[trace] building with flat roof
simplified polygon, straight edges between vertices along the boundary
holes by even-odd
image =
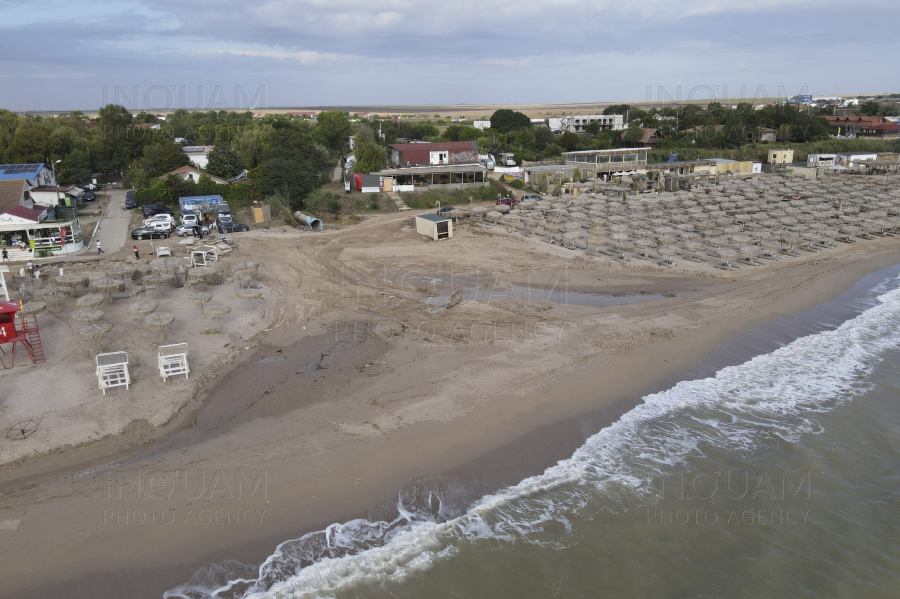
[[[788,164],[793,162],[794,152],[792,149],[785,149],[773,149],[768,151],[767,162],[770,164]]]
[[[562,127],[567,131],[578,133],[585,132],[587,127],[591,123],[597,123],[601,130],[625,130],[624,115],[600,115],[570,115],[562,117]],[[552,124],[548,123],[553,130]]]
[[[487,171],[486,167],[480,164],[463,164],[459,165],[445,165],[425,166],[383,170],[371,174],[384,178],[384,192],[396,191],[407,192],[429,189],[462,189],[483,187],[488,185]]]
[[[647,163],[647,150],[638,148],[616,148],[618,149],[590,150],[567,152],[563,153],[567,165],[573,165],[579,168],[583,177],[597,177],[606,174],[636,170],[646,167]]]

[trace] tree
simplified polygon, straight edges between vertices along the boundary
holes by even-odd
[[[881,111],[881,107],[880,103],[873,101],[868,101],[860,104],[857,110],[857,114],[867,116],[876,116],[880,115]]]
[[[499,109],[493,113],[490,119],[491,123],[491,128],[504,133],[520,129],[531,127],[531,122],[529,118],[521,112],[513,111],[509,109]]]
[[[244,170],[245,166],[244,161],[238,153],[234,151],[230,145],[222,144],[217,143],[209,153],[206,171],[215,176],[226,179],[237,175]]]
[[[50,136],[45,128],[35,124],[17,128],[6,150],[5,155],[6,161],[13,163],[43,163],[49,158],[50,148]]]
[[[548,127],[536,127],[534,130],[534,139],[535,147],[538,151],[542,151],[550,144],[554,142],[554,135]]]
[[[365,174],[384,169],[387,164],[387,150],[377,142],[371,129],[367,126],[363,125],[358,130],[354,140],[354,158],[355,156],[354,169],[356,172]]]
[[[334,162],[328,149],[314,141],[307,131],[295,128],[288,124],[275,129],[271,134],[270,147],[264,155],[259,171],[260,175],[259,190],[262,195],[270,195],[281,191],[292,205],[302,207],[303,199],[328,180],[328,174]]]
[[[581,139],[579,135],[571,131],[567,131],[558,137],[558,144],[567,151],[575,151],[581,146]]]
[[[314,134],[317,141],[326,147],[334,151],[339,151],[347,145],[349,137],[352,133],[352,125],[346,113],[338,110],[330,110],[319,113],[316,119],[317,123]]]
[[[603,112],[604,115],[615,115],[617,114],[624,115],[630,111],[630,105],[626,104],[618,104],[616,105],[612,105],[607,107]]]
[[[622,140],[628,143],[636,143],[640,141],[644,136],[644,130],[640,127],[635,124],[630,126],[622,135]]]
[[[594,136],[598,135],[601,130],[599,122],[592,120],[588,124],[585,128],[586,133]]]

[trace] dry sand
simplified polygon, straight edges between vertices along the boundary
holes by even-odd
[[[235,301],[227,337],[198,335],[210,323],[189,317],[200,308],[183,306],[168,337],[181,325],[192,350],[192,380],[163,384],[153,369],[158,335],[139,326],[127,334],[123,315],[104,344],[126,343],[136,357],[135,387],[98,393],[88,341],[74,340],[67,322],[45,313],[38,316],[53,350],[46,364],[4,372],[3,387],[28,396],[47,436],[60,429],[57,444],[93,442],[0,468],[0,550],[5,596],[35,596],[39,587],[52,596],[138,596],[154,597],[186,579],[200,566],[231,556],[258,563],[281,541],[337,521],[365,515],[416,476],[450,471],[535,429],[569,417],[612,406],[674,372],[687,370],[726,337],[763,321],[828,301],[863,274],[900,261],[900,240],[878,239],[713,277],[656,268],[633,268],[515,235],[462,224],[451,242],[434,243],[416,235],[405,215],[389,215],[337,231],[305,233],[281,226],[238,236],[241,258],[260,261],[259,279],[266,290],[265,309],[251,314]],[[609,306],[574,305],[512,299],[463,303],[445,312],[429,313],[422,299],[443,293],[449,279],[497,291],[528,282],[605,296],[658,295],[674,297]],[[174,311],[184,290],[168,289],[163,298]],[[25,455],[46,438],[22,441],[20,455]],[[104,430],[117,432],[136,418],[146,421],[99,440]],[[214,291],[234,295],[233,284]],[[115,300],[119,311],[129,300]],[[137,492],[138,479],[149,485]]]

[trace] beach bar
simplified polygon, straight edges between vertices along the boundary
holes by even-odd
[[[43,209],[32,209],[19,206],[0,215],[0,245],[7,249],[10,260],[28,260],[52,257],[75,252],[84,247],[82,231],[78,219],[60,220],[45,220],[47,212]]]

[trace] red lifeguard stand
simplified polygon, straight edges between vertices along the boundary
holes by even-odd
[[[0,302],[0,362],[5,370],[14,366],[17,346],[21,345],[33,364],[45,362],[37,322],[35,316],[26,314],[21,312],[21,301]],[[3,347],[11,343],[11,361],[7,365],[5,357],[8,351]]]

